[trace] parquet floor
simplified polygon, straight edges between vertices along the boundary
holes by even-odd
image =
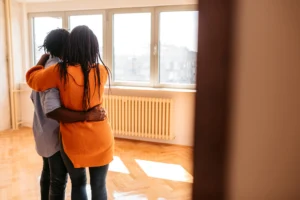
[[[192,148],[134,141],[122,140],[116,140],[115,158],[110,166],[107,181],[109,200],[187,200],[191,199],[191,191],[193,178],[192,175]],[[36,154],[33,137],[30,128],[23,128],[17,131],[12,131],[0,132],[0,200],[39,200],[39,179],[42,163],[42,159]],[[70,200],[70,181],[69,179],[66,195],[66,199]],[[87,186],[88,191],[89,193],[89,186]]]

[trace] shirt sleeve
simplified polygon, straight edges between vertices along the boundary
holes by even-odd
[[[60,80],[59,71],[55,64],[45,69],[44,67],[39,65],[32,68],[27,72],[26,77],[27,84],[34,90],[39,91],[43,91],[52,88],[58,87],[58,84]]]
[[[40,93],[42,108],[44,113],[47,114],[55,110],[56,109],[61,107],[61,104],[59,90],[55,88],[52,88]]]

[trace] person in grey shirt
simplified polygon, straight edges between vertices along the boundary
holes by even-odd
[[[59,141],[59,122],[68,123],[72,123],[82,121],[100,121],[106,119],[106,114],[104,109],[97,107],[93,108],[87,112],[72,111],[62,107],[60,100],[59,91],[55,88],[53,88],[43,92],[38,92],[32,91],[31,98],[34,105],[34,109],[33,130],[37,153],[43,158],[43,167],[40,180],[40,186],[41,200],[64,200],[65,196],[65,191],[67,180],[67,170],[61,157]],[[47,67],[59,63],[64,51],[65,44],[68,40],[69,32],[63,29],[54,29],[46,37],[42,46],[46,52],[50,53],[50,56],[45,65]]]

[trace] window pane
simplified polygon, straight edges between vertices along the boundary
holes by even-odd
[[[100,15],[82,15],[70,16],[69,21],[70,31],[71,31],[77,26],[81,25],[85,25],[87,26],[93,31],[96,36],[98,40],[99,45],[99,49],[102,60],[103,58],[103,17],[100,13]]]
[[[150,82],[150,54],[151,32],[151,13],[132,13],[128,14],[115,14],[113,24],[113,65],[114,79],[117,81],[127,81],[146,82]]]
[[[160,83],[183,84],[195,84],[195,80],[197,51],[198,11],[180,11],[178,12],[164,12],[160,13],[160,17],[159,48],[159,56],[160,78]]]
[[[59,28],[62,28],[62,18],[58,17],[37,17],[33,18],[33,30],[34,38],[33,36],[34,54],[34,64],[36,64],[39,60],[41,56],[41,55],[45,53],[44,50],[39,48],[44,42],[44,40],[47,35],[51,30]]]

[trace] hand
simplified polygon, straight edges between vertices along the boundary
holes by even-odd
[[[50,56],[50,54],[43,54],[37,64],[38,65],[46,66],[45,65]]]
[[[105,109],[101,107],[99,106],[100,105],[96,106],[91,109],[87,112],[87,121],[102,121],[106,119],[107,118]]]

